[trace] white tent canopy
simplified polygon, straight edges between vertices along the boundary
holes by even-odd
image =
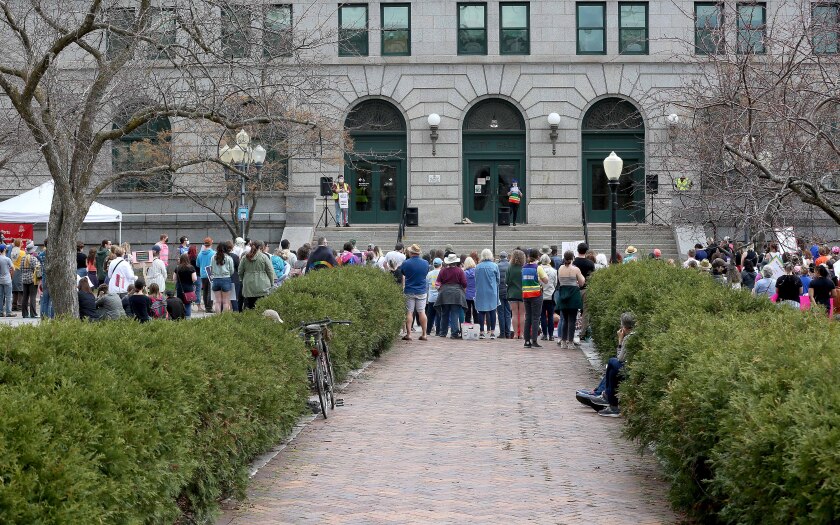
[[[11,198],[0,203],[0,222],[35,223],[48,223],[49,219],[54,189],[54,181],[48,181],[35,188],[15,197]],[[84,220],[85,223],[108,223],[119,222],[121,231],[122,212],[96,202],[93,202]]]

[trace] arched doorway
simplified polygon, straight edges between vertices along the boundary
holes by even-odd
[[[345,181],[351,185],[350,220],[356,223],[397,223],[400,219],[400,207],[406,195],[406,123],[400,111],[391,103],[376,98],[358,103],[350,112],[345,122],[345,126],[354,142],[353,150],[345,155]]]
[[[498,203],[497,208],[508,206],[507,193],[513,180],[517,180],[525,195],[525,200],[519,208],[518,222],[525,223],[529,195],[525,177],[525,124],[523,116],[517,108],[508,102],[500,99],[487,99],[476,104],[466,115],[463,128],[463,189],[464,215],[474,222],[489,223],[494,220],[494,198]]]
[[[645,217],[645,155],[644,150],[645,132],[643,119],[639,111],[631,102],[617,98],[606,98],[595,103],[586,113],[583,119],[582,134],[582,197],[586,206],[588,220],[592,222],[610,222],[610,191],[607,178],[603,168],[603,161],[612,150],[624,160],[624,167],[619,183],[617,217],[618,222],[643,222]]]

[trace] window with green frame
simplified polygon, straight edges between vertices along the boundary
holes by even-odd
[[[529,2],[502,2],[500,5],[500,54],[507,55],[526,55],[530,54],[530,33]]]
[[[224,58],[244,58],[250,56],[250,27],[251,23],[250,16],[250,10],[243,6],[239,9],[234,9],[227,7],[221,7],[221,34],[222,54]]]
[[[115,8],[108,11],[108,22],[114,29],[129,31],[135,20],[135,10],[132,8]],[[113,59],[127,49],[131,43],[131,38],[115,31],[109,30],[107,34],[106,49],[106,58]]]
[[[165,117],[161,117],[143,124],[121,138],[112,142],[112,169],[113,173],[144,170],[156,165],[169,162],[171,155],[171,127],[169,119]],[[124,177],[116,181],[113,186],[114,191],[121,192],[169,192],[172,188],[172,177],[170,171],[146,177]],[[121,127],[131,113],[127,109],[124,116],[113,124],[114,129]]]
[[[636,54],[643,55],[649,53],[648,16],[648,2],[621,2],[619,5],[619,54]]]
[[[368,4],[343,4],[339,6],[338,19],[339,17],[338,52],[339,56],[369,56],[368,8]]]
[[[704,55],[719,54],[723,52],[725,41],[723,35],[724,16],[722,3],[714,2],[695,2],[694,6],[695,22],[695,53],[699,55]]]
[[[838,43],[840,32],[840,3],[817,3],[812,5],[811,21],[812,37],[812,42],[814,53],[819,54],[837,54],[840,50],[840,46]]]
[[[263,55],[266,58],[271,58],[283,56],[291,56],[293,51],[294,46],[292,28],[292,21],[293,7],[289,4],[278,4],[265,6],[265,12],[262,41]]]
[[[152,59],[159,59],[171,56],[172,50],[172,46],[176,44],[177,30],[177,21],[175,9],[169,8],[161,8],[154,11],[151,17],[150,24],[150,37],[154,44],[149,46],[147,58]]]
[[[457,49],[458,55],[487,55],[487,7],[486,3],[458,3]]]
[[[576,7],[577,47],[577,54],[581,55],[592,54],[606,54],[606,15],[605,17],[606,5],[604,2],[577,2]]]
[[[410,4],[381,4],[381,28],[382,32],[381,53],[384,56],[407,56],[411,55],[411,34],[410,11]]]
[[[766,4],[762,3],[740,3],[736,5],[737,15],[737,50],[739,54],[762,54],[766,51],[764,43],[766,28]]]

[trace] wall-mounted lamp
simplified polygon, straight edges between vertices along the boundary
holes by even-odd
[[[552,155],[556,155],[556,143],[559,135],[558,133],[558,129],[561,118],[557,113],[553,112],[547,116],[547,120],[550,127],[550,133],[549,137],[552,143]]]
[[[428,116],[427,121],[431,131],[430,134],[430,138],[432,142],[433,149],[432,150],[432,155],[436,157],[436,143],[439,137],[438,132],[438,128],[440,124],[441,118],[437,113],[433,113]]]
[[[674,113],[667,115],[666,120],[669,126],[676,126],[678,125],[680,120],[679,116],[675,113]]]

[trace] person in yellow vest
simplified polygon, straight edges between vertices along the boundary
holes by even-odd
[[[684,175],[681,175],[675,182],[675,187],[677,191],[687,191],[691,189],[694,183]]]
[[[336,226],[339,227],[343,224],[345,227],[349,227],[349,195],[350,189],[349,184],[346,183],[343,176],[339,175],[336,182],[332,184],[333,197],[335,208],[335,214]]]

